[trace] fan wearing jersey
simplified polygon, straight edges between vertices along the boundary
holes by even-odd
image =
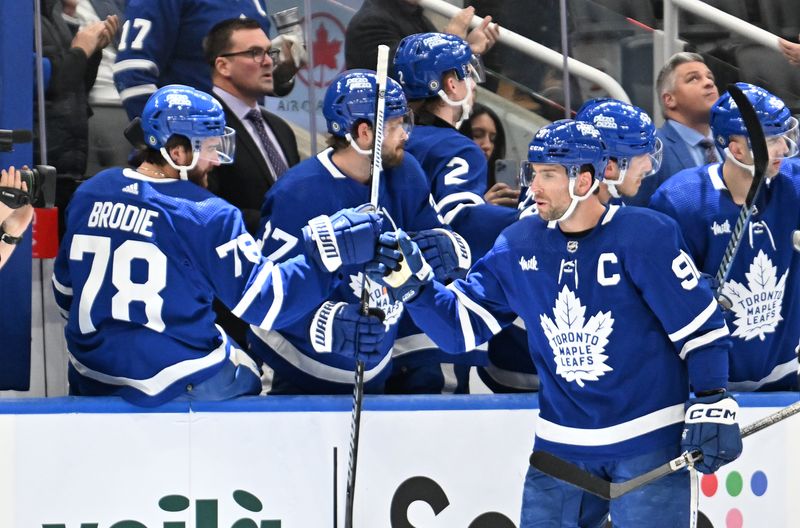
[[[249,334],[250,352],[265,363],[264,390],[270,394],[340,394],[352,392],[357,358],[365,362],[365,391],[373,393],[383,392],[385,379],[391,369],[391,353],[404,303],[390,299],[381,284],[365,280],[362,266],[346,266],[336,272],[337,287],[325,300],[310,306],[305,316],[292,325],[270,331],[252,325]],[[371,70],[349,70],[339,75],[328,88],[322,105],[330,136],[328,149],[290,169],[268,191],[262,206],[259,236],[263,254],[273,261],[284,261],[300,253],[301,228],[315,217],[369,202],[372,182],[370,172],[376,102],[376,75]],[[429,201],[429,192],[422,169],[414,158],[405,154],[404,146],[413,125],[402,89],[396,81],[388,78],[385,94],[384,136],[381,152],[383,170],[380,174],[378,200],[386,229],[393,224],[413,232],[442,278],[465,272],[471,263],[467,243],[440,223]],[[376,322],[372,337],[354,338],[350,323],[360,311],[360,299],[364,286],[368,291],[370,306],[381,313],[382,322]]]
[[[765,134],[769,156],[764,182],[754,203],[755,211],[745,228],[727,280],[721,292],[722,304],[732,307],[724,313],[732,332],[733,344],[730,354],[730,389],[741,391],[797,390],[798,363],[795,352],[800,336],[800,259],[792,244],[793,233],[800,225],[800,165],[788,159],[797,154],[798,123],[784,102],[763,88],[745,83],[736,83],[752,104]],[[712,107],[710,123],[716,146],[724,162],[681,171],[662,184],[651,199],[650,207],[673,217],[679,224],[695,264],[704,273],[715,277],[753,179],[754,168],[748,133],[736,104],[726,91]]]
[[[306,253],[277,265],[261,256],[254,239],[246,230],[239,210],[203,188],[208,172],[217,165],[233,161],[234,131],[226,126],[222,106],[208,94],[187,86],[171,85],[158,90],[147,100],[141,120],[148,147],[142,153],[144,161],[137,169],[112,168],[101,172],[80,186],[66,212],[67,230],[54,265],[52,281],[56,301],[67,321],[65,332],[68,352],[70,393],[74,395],[118,395],[138,405],[153,406],[172,400],[220,400],[261,391],[258,367],[214,323],[213,298],[217,297],[239,317],[266,330],[290,324],[324,299],[336,284],[331,271],[373,259],[381,223],[380,216],[350,210],[319,218],[302,232]],[[373,318],[359,317],[356,326],[370,327]]]
[[[579,110],[575,119],[593,124],[600,133],[608,151],[609,159],[603,180],[599,186],[600,201],[605,204],[624,205],[624,197],[632,197],[637,194],[643,179],[656,173],[661,165],[663,146],[661,140],[656,137],[656,130],[649,115],[640,108],[615,99],[601,98],[587,101]]]
[[[701,450],[704,459],[694,467],[709,474],[741,454],[741,438],[736,420],[737,402],[726,393],[728,330],[710,288],[695,269],[674,220],[646,208],[604,206],[594,192],[603,176],[607,157],[599,132],[589,123],[565,120],[541,128],[530,143],[526,171],[538,210],[503,231],[490,251],[473,265],[465,279],[444,286],[424,271],[424,259],[404,233],[381,235],[380,264],[369,264],[370,274],[383,280],[395,295],[402,295],[415,322],[443,349],[456,354],[474,348],[520,317],[527,327],[529,347],[541,380],[535,449],[550,452],[610,481],[625,480],[661,465],[685,450]],[[689,526],[690,514],[690,473],[680,471],[654,482],[639,491],[608,502],[529,467],[525,482],[520,526],[601,526],[609,512],[616,528],[648,526],[659,527]],[[690,382],[697,394],[690,397]]]

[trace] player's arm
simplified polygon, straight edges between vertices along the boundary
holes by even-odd
[[[303,232],[305,253],[277,263],[262,256],[256,242],[246,230],[238,212],[231,210],[228,221],[220,223],[220,233],[229,233],[216,239],[227,241],[210,249],[204,260],[208,280],[214,285],[217,297],[230,308],[233,314],[247,322],[266,330],[287,326],[310,312],[327,298],[335,285],[336,271],[340,266],[365,263],[373,258],[381,221],[379,216],[371,213],[359,213],[353,210],[343,210],[333,215],[314,218]]]
[[[130,0],[125,11],[125,19],[122,28],[116,61],[113,67],[115,85],[130,119],[140,116],[145,103],[151,94],[156,91],[160,73],[169,65],[179,33],[178,26],[181,21],[181,2],[177,0]]]
[[[72,244],[72,236],[68,233],[61,242],[58,254],[54,262],[54,268],[51,280],[55,300],[63,319],[68,320],[69,313],[73,298],[73,287],[69,271],[69,256],[68,252]]]
[[[372,279],[381,281],[389,287],[394,295],[405,302],[405,306],[415,323],[445,352],[456,354],[473,350],[496,334],[504,327],[512,324],[516,316],[508,306],[504,290],[493,270],[499,257],[492,251],[475,264],[466,278],[445,286],[434,279],[418,249],[400,230],[395,241],[391,237],[394,233],[382,235],[378,260],[382,266],[368,266]],[[396,269],[395,273],[386,275],[387,269]]]

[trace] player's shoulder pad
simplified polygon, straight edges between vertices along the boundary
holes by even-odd
[[[680,228],[676,220],[668,215],[653,209],[635,206],[628,206],[622,207],[616,206],[612,218],[604,217],[603,224],[610,226],[616,231],[627,241],[639,241],[643,245],[658,244],[663,240],[673,238],[676,233],[680,233]]]
[[[402,161],[399,166],[389,168],[384,170],[387,185],[391,188],[399,190],[403,190],[418,189],[426,195],[430,194],[430,188],[425,173],[418,160],[411,154],[405,153]]]
[[[682,204],[683,206],[695,204],[700,207],[700,195],[702,190],[708,187],[713,187],[709,170],[709,166],[683,169],[671,176],[658,187],[651,198],[651,206],[660,202],[670,202],[674,204]]]

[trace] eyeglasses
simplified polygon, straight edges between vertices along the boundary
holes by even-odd
[[[261,48],[250,48],[250,49],[242,51],[220,54],[219,57],[246,56],[250,56],[254,62],[260,64],[264,62],[265,55],[269,55],[272,62],[277,62],[280,54],[280,50],[271,48],[268,50]]]

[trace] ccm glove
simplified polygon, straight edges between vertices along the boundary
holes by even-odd
[[[360,212],[359,209],[344,209],[330,216],[322,215],[314,218],[302,229],[306,251],[319,265],[331,272],[335,271],[343,265],[361,264],[372,260],[375,255],[376,242],[381,230],[382,218],[378,214],[370,212]]]
[[[469,245],[458,233],[441,228],[430,229],[415,233],[411,238],[418,246],[424,258],[432,268],[435,278],[443,282],[463,277],[471,264],[471,254]]]
[[[685,425],[682,435],[681,449],[690,452],[698,451],[702,453],[702,458],[695,463],[694,467],[699,471],[706,474],[713,473],[725,464],[731,462],[740,456],[742,449],[742,442],[737,417],[739,408],[736,399],[723,392],[716,394],[691,399],[686,402]]]
[[[385,326],[380,318],[372,314],[366,316],[361,314],[359,304],[351,303],[327,301],[315,313],[310,326],[310,338],[314,350],[319,353],[334,353],[351,358],[363,357],[364,359],[379,358],[383,355],[380,350],[380,346],[385,334]]]
[[[384,284],[389,287],[389,292],[393,299],[405,302],[412,300],[419,292],[421,288],[433,280],[433,271],[426,261],[418,247],[405,232],[400,231],[384,233],[380,236],[376,259],[367,265],[367,274],[371,280]]]

